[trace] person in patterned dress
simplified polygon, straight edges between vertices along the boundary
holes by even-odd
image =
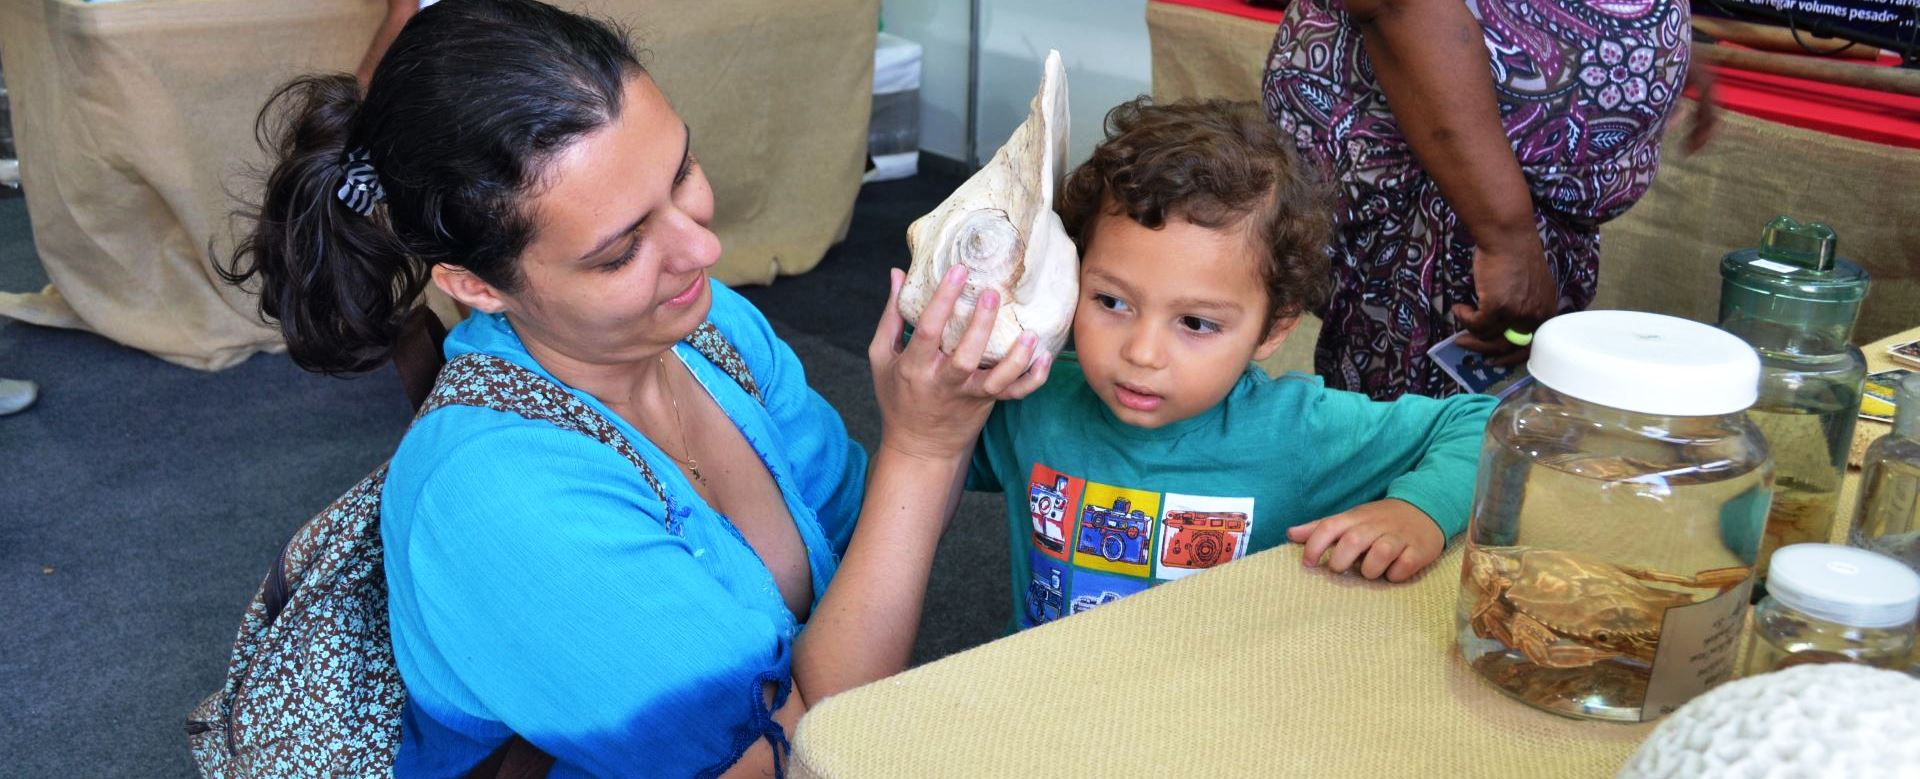
[[[1601,224],[1624,213],[1646,192],[1657,169],[1662,131],[1689,75],[1690,12],[1686,3],[1659,0],[1295,0],[1276,33],[1262,88],[1268,114],[1308,158],[1320,162],[1336,190],[1333,286],[1315,356],[1315,368],[1328,384],[1388,400],[1408,392],[1443,397],[1462,389],[1426,357],[1431,346],[1464,329],[1460,344],[1506,365],[1524,360],[1526,336],[1552,315],[1584,309],[1595,297]],[[1711,111],[1697,112],[1690,142],[1697,147],[1711,130]]]

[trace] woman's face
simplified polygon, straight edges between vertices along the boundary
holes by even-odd
[[[720,256],[719,240],[709,228],[714,206],[710,185],[692,154],[690,131],[649,77],[642,75],[627,80],[620,116],[606,126],[575,141],[549,161],[529,203],[535,234],[519,260],[524,282],[515,293],[497,295],[523,341],[590,365],[644,360],[680,340],[706,319],[711,303],[707,271]]]

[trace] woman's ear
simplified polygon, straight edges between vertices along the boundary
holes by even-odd
[[[1256,348],[1254,355],[1254,361],[1264,360],[1272,355],[1284,342],[1299,323],[1299,316],[1279,318],[1269,326],[1267,334]]]
[[[490,314],[498,314],[508,309],[508,301],[492,286],[465,269],[445,264],[435,264],[431,270],[433,283],[454,300],[467,308]]]

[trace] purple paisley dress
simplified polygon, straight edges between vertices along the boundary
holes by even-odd
[[[1334,290],[1315,355],[1316,370],[1331,385],[1387,399],[1409,392],[1437,396],[1455,394],[1460,388],[1426,357],[1428,348],[1459,330],[1450,307],[1477,301],[1472,274],[1473,242],[1437,187],[1416,162],[1375,80],[1359,29],[1350,21],[1342,0],[1295,0],[1274,41],[1262,86],[1266,110],[1306,156],[1325,167],[1337,189],[1333,259]],[[1689,50],[1688,4],[1653,0],[1464,0],[1483,28],[1501,118],[1532,195],[1545,253],[1558,282],[1560,312],[1585,309],[1596,290],[1600,224],[1625,212],[1648,189],[1658,164],[1660,135],[1684,80]]]

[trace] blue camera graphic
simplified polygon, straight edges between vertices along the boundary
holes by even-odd
[[[1080,516],[1077,552],[1097,554],[1112,562],[1140,565],[1147,565],[1147,551],[1153,518],[1134,508],[1126,497],[1117,497],[1111,507],[1087,505]]]
[[[1033,570],[1027,594],[1027,608],[1029,620],[1036,625],[1048,622],[1060,616],[1063,604],[1063,595],[1060,570],[1056,568],[1047,568],[1046,573],[1050,575],[1050,581],[1042,581],[1040,570]]]

